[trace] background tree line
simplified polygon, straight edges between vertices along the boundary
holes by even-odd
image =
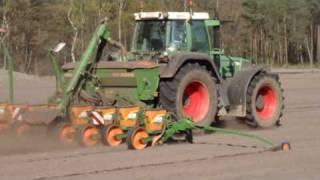
[[[68,42],[67,48],[60,57],[61,64],[77,60],[87,44],[100,20],[108,16],[113,38],[120,41],[129,48],[132,35],[132,31],[134,23],[132,13],[139,11],[182,11],[187,9],[186,0],[0,0],[0,27],[5,27],[10,31],[5,35],[1,35],[0,40],[5,46],[9,47],[14,58],[16,71],[40,74],[51,74],[51,66],[47,57],[47,50],[60,41]],[[320,0],[194,0],[194,11],[208,11],[212,17],[217,17],[223,20],[232,20],[232,23],[226,23],[222,29],[222,35],[223,47],[227,54],[238,55],[253,59],[255,63],[262,63],[270,65],[286,66],[291,65],[317,65],[320,57]],[[0,51],[1,58],[4,52]],[[5,66],[1,60],[0,65]]]

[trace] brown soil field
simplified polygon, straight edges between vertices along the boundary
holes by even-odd
[[[46,180],[57,179],[61,180],[102,179],[187,179],[224,179],[228,180],[255,179],[283,179],[287,180],[298,179],[320,179],[320,73],[316,72],[302,71],[297,73],[284,71],[281,75],[281,82],[285,90],[286,106],[282,122],[282,126],[264,130],[256,129],[251,129],[239,121],[233,119],[225,120],[225,128],[238,129],[268,138],[275,142],[290,141],[293,149],[288,152],[261,152],[264,150],[257,142],[233,136],[218,134],[199,136],[195,137],[195,144],[185,144],[165,145],[151,148],[141,151],[129,151],[125,145],[115,148],[106,147],[101,145],[91,148],[85,148],[77,146],[64,146],[47,138],[45,131],[42,127],[35,128],[30,137],[22,138],[15,138],[11,136],[0,136],[0,179],[7,180]],[[17,73],[15,77],[16,87],[16,101],[20,103],[45,103],[48,96],[54,92],[54,78],[50,77],[40,78]],[[0,102],[6,101],[5,73],[0,72]],[[256,148],[250,147],[257,144]]]

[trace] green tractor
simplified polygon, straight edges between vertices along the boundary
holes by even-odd
[[[99,106],[135,106],[164,109],[172,113],[175,118],[191,117],[198,125],[210,125],[221,117],[229,116],[243,118],[251,126],[265,128],[280,124],[280,120],[284,107],[284,99],[278,75],[269,72],[265,66],[252,65],[250,60],[238,57],[232,57],[224,55],[224,51],[220,48],[220,31],[221,21],[210,18],[208,13],[188,12],[141,12],[135,14],[136,27],[133,33],[132,47],[126,56],[107,56],[102,52],[110,35],[106,22],[103,22],[96,32],[87,50],[83,55],[80,62],[67,64],[63,66],[62,70],[64,74],[63,83],[58,86],[66,92],[60,99],[60,108],[66,112],[69,105],[84,104],[93,104]],[[91,55],[97,51],[96,59],[92,60]]]

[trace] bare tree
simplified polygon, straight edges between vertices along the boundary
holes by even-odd
[[[0,33],[1,33],[0,40],[0,48],[2,45],[4,49],[7,45],[6,40],[8,38],[10,30],[9,27],[8,19],[7,18],[7,14],[8,10],[7,9],[7,5],[8,1],[5,1],[5,6],[2,16],[1,32]],[[6,67],[6,61],[4,61],[4,64],[3,69],[7,68]],[[2,59],[6,59],[4,53],[4,58]]]
[[[78,27],[77,27],[72,19],[72,15],[73,7],[70,7],[69,11],[68,12],[68,20],[71,26],[72,26],[73,32],[73,40],[71,50],[71,57],[73,62],[76,62],[75,51],[76,46],[78,38],[79,32],[79,31]]]
[[[123,43],[122,42],[122,18],[123,10],[126,4],[126,0],[119,0],[119,4],[118,15],[118,36],[119,42]]]
[[[72,61],[75,62],[76,60],[76,48],[79,40],[80,42],[81,50],[83,50],[84,44],[84,28],[86,17],[84,10],[85,5],[85,1],[83,0],[70,0],[69,2],[68,19],[69,23],[71,26],[73,30],[73,40],[71,49],[71,53]]]

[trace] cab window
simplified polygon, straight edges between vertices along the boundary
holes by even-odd
[[[204,25],[204,21],[198,21],[194,20],[190,22],[192,35],[192,46],[191,50],[195,52],[203,52],[208,53],[209,49],[209,44],[208,37],[205,24]]]
[[[174,20],[176,21],[171,21],[171,31],[169,44],[169,48],[173,49],[174,50],[181,50],[186,48],[187,46],[187,39],[186,26],[186,22],[183,20]]]

